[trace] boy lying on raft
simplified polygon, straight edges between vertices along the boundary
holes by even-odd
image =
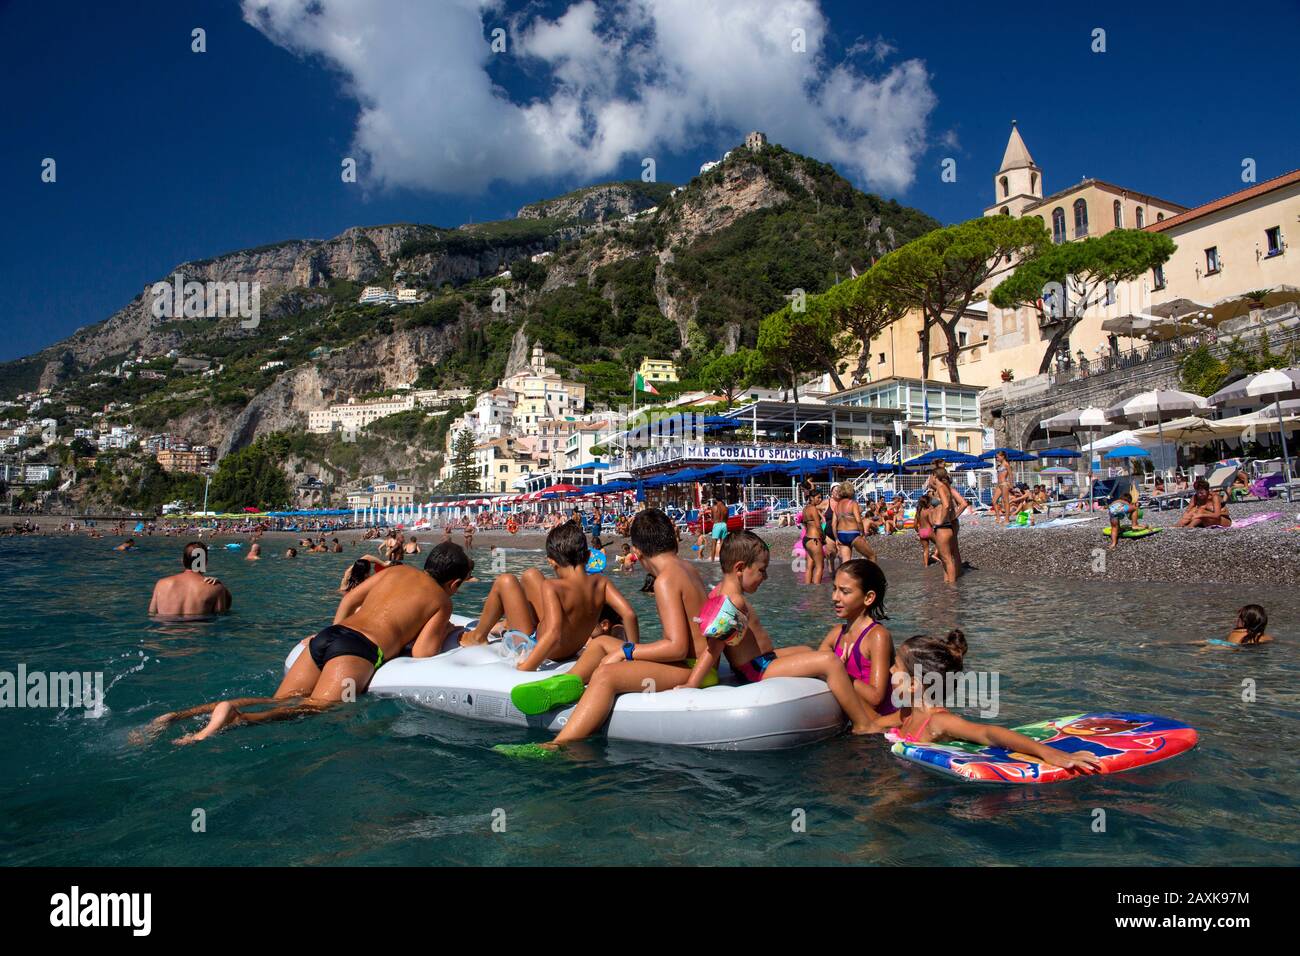
[[[504,614],[507,628],[502,639],[508,648],[524,655],[516,667],[524,671],[534,671],[547,660],[563,661],[578,655],[598,628],[606,604],[620,617],[629,641],[634,644],[639,640],[635,610],[604,575],[586,573],[590,552],[587,539],[579,524],[566,522],[549,531],[546,541],[546,555],[556,577],[548,580],[538,569],[529,568],[518,578],[506,572],[496,578],[486,600],[476,629],[462,636],[461,646],[487,643],[490,632]],[[580,661],[572,673],[590,676]]]
[[[448,632],[452,608],[451,598],[472,572],[473,564],[459,545],[444,543],[430,550],[422,571],[408,565],[393,565],[382,574],[372,575],[342,598],[332,623],[310,640],[272,697],[221,701],[163,715],[149,724],[147,735],[155,735],[172,722],[211,712],[211,720],[201,731],[180,738],[175,743],[188,743],[208,738],[228,726],[276,721],[317,713],[365,691],[374,674],[384,661],[400,655],[409,646],[414,657],[430,657],[440,652]],[[244,713],[241,708],[258,706],[270,708],[254,713]]]

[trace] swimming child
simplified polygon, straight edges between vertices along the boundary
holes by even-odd
[[[711,593],[701,613],[700,628],[707,642],[705,654],[699,658],[685,687],[700,687],[706,676],[724,653],[740,683],[756,683],[770,677],[812,677],[824,680],[849,719],[855,734],[871,733],[871,716],[857,693],[841,659],[826,646],[815,650],[807,646],[775,647],[745,595],[755,593],[766,577],[770,554],[766,543],[751,530],[730,533],[721,546],[723,580]],[[868,563],[859,559],[847,564]]]
[[[962,631],[954,628],[944,639],[917,634],[899,647],[892,670],[892,702],[899,708],[895,713],[881,715],[874,723],[874,730],[887,733],[891,739],[916,744],[940,743],[957,740],[1004,748],[1015,753],[1031,756],[1053,766],[1087,772],[1100,768],[1099,757],[1087,752],[1070,753],[1043,745],[1010,729],[969,721],[930,701],[934,686],[945,687],[947,676],[963,670],[967,643]]]
[[[1268,615],[1265,609],[1257,604],[1249,604],[1240,608],[1237,614],[1234,627],[1225,639],[1211,638],[1206,641],[1210,645],[1239,647],[1251,646],[1274,641],[1273,637],[1265,633],[1268,623]]]
[[[875,563],[861,558],[844,563],[837,572],[833,583],[832,602],[836,617],[845,623],[829,630],[818,649],[832,652],[842,662],[855,690],[871,710],[871,717],[892,712],[890,672],[894,659],[894,648],[890,631],[880,622],[885,619],[884,606],[887,583],[884,573]]]
[[[548,579],[536,568],[527,569],[519,578],[503,572],[494,581],[475,629],[462,637],[461,645],[486,644],[491,630],[504,614],[508,628],[501,639],[508,649],[523,656],[517,666],[519,670],[534,671],[547,660],[568,660],[582,651],[598,621],[602,608],[608,603],[620,616],[629,634],[637,639],[637,618],[633,608],[604,574],[587,574],[586,566],[591,554],[586,535],[579,524],[570,521],[559,524],[546,535],[546,557],[556,577]]]

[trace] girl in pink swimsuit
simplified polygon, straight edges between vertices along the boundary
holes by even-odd
[[[890,670],[894,657],[893,643],[889,631],[880,621],[885,619],[884,602],[887,586],[885,575],[874,562],[864,559],[854,559],[843,564],[836,572],[833,583],[832,598],[835,614],[844,623],[829,630],[818,649],[834,653],[842,662],[860,698],[877,715],[892,714],[896,709],[891,700]]]
[[[954,629],[941,639],[921,634],[910,638],[900,646],[892,669],[896,700],[901,704],[897,713],[878,716],[873,727],[893,741],[923,746],[954,740],[968,741],[1034,757],[1047,764],[1086,773],[1098,771],[1100,764],[1098,755],[1085,751],[1072,753],[1046,746],[1007,728],[969,721],[940,706],[934,694],[943,695],[947,676],[963,670],[967,644],[962,630]]]

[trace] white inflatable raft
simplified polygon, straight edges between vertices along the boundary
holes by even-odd
[[[738,687],[724,661],[720,671],[721,683],[706,689],[624,694],[618,698],[605,729],[608,738],[722,750],[771,750],[795,747],[838,735],[846,725],[844,716],[824,681],[808,678],[774,678]],[[368,692],[378,697],[400,698],[415,705],[451,715],[555,733],[565,725],[574,707],[558,708],[542,715],[527,716],[512,705],[509,693],[514,686],[570,669],[574,663],[548,664],[536,673],[517,671],[513,660],[501,656],[495,643],[485,646],[453,647],[432,658],[401,657],[384,663],[372,680]],[[304,648],[298,643],[285,662],[288,669]],[[476,621],[457,616],[452,623],[471,627]]]

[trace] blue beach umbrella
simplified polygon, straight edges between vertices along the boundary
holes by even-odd
[[[908,468],[927,467],[938,461],[953,464],[983,464],[979,458],[969,454],[947,449],[934,449],[904,463],[903,466]]]
[[[1037,453],[1038,459],[1076,459],[1082,457],[1080,452],[1076,450],[1063,448],[1042,451]]]
[[[1150,457],[1150,452],[1140,446],[1128,445],[1124,445],[1111,450],[1106,453],[1103,458],[1108,460]]]
[[[1010,462],[1023,462],[1037,460],[1035,455],[1011,448],[996,448],[987,451],[980,455],[979,459],[983,461],[992,461],[1000,453],[1004,453]]]

